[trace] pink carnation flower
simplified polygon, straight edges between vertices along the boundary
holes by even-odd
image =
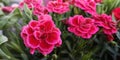
[[[95,21],[96,25],[97,25],[103,28],[103,32],[107,35],[109,41],[110,41],[114,39],[112,36],[112,34],[116,33],[117,32],[116,23],[112,21],[112,17],[105,14],[101,14],[103,15],[98,15],[94,16]],[[110,39],[111,40],[109,40],[109,39]]]
[[[95,22],[98,26],[103,27],[103,30],[105,34],[112,34],[117,32],[116,25],[116,23],[112,21],[112,17],[105,14],[101,14],[103,15],[98,15],[94,16]]]
[[[53,0],[43,0],[44,5],[46,6],[47,5],[49,1],[55,1]]]
[[[85,18],[81,15],[74,15],[76,16],[72,17],[69,18],[69,22],[70,26],[69,25],[68,30],[78,36],[84,38],[88,38],[86,39],[91,38],[92,35],[96,33],[99,29],[94,23],[96,22],[92,19],[90,18]]]
[[[56,1],[50,1],[47,6],[47,7],[49,11],[50,12],[54,12],[60,14],[61,14],[65,13],[69,11],[69,3],[65,2],[62,2],[62,0],[58,0]]]
[[[25,0],[19,4],[19,6],[21,9],[24,5],[24,3],[28,5],[27,6],[30,8],[33,8],[35,4],[42,4],[42,0]]]
[[[60,37],[61,33],[59,29],[57,28],[49,15],[42,15],[46,17],[46,20],[43,16],[44,19],[38,20],[39,21],[33,20],[31,20],[28,25],[27,25],[23,27],[21,32],[21,36],[23,39],[24,43],[26,47],[30,48],[30,53],[33,54],[35,50],[37,50],[44,55],[46,55],[52,52],[54,48],[55,47],[59,47],[62,43],[62,41]]]
[[[39,16],[37,15],[41,15],[48,14],[48,10],[46,9],[47,8],[39,4],[35,4],[34,7],[33,14]]]
[[[74,5],[87,12],[90,14],[94,15],[95,13],[96,15],[96,2],[93,0],[72,0],[74,1]]]

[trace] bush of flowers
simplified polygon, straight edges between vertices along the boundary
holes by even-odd
[[[120,54],[120,4],[120,0],[24,0],[17,5],[18,4],[12,4],[8,3],[11,1],[7,0],[1,0],[0,15],[0,59],[9,60],[119,60]]]

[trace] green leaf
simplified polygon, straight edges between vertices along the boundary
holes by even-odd
[[[8,38],[6,36],[2,35],[0,35],[0,45],[8,41]]]
[[[70,42],[66,40],[65,43],[69,51],[71,51],[72,50],[70,44]]]
[[[11,60],[18,60],[14,57],[16,56],[13,56],[13,55],[9,49],[7,48],[6,44],[4,44],[0,47],[1,53],[2,53],[4,54],[0,54],[0,56],[3,56],[3,58]]]
[[[120,33],[119,30],[116,34],[117,37],[120,41]]]
[[[0,49],[0,56],[5,57],[8,59],[12,58],[11,57],[5,53],[5,52]]]
[[[0,16],[5,14],[3,12],[1,9],[0,11]]]
[[[21,11],[17,8],[15,9],[8,15],[4,16],[0,18],[0,29],[2,29],[10,27],[10,26],[15,24],[22,16],[22,15]]]
[[[5,5],[9,5],[10,4],[10,0],[2,0],[2,1]]]
[[[9,14],[14,14],[15,17],[21,18],[22,17],[22,13],[20,9],[19,8],[15,8],[17,9],[13,9],[15,10]]]
[[[88,53],[83,55],[81,60],[89,60],[91,57],[93,53],[94,52],[90,52]]]
[[[32,20],[32,11],[30,10],[26,4],[24,4],[24,9],[23,10],[26,16],[29,20]]]
[[[26,54],[21,54],[21,55],[23,59],[24,60],[28,60],[28,58]]]
[[[117,22],[115,18],[114,14],[112,14],[112,20],[113,22]]]
[[[10,26],[15,24],[18,20],[18,18],[16,17],[12,17],[14,18],[9,19],[7,23],[4,28],[6,28],[10,27]]]
[[[5,20],[0,21],[0,29],[3,29],[3,28],[6,25],[7,21]],[[1,20],[1,19],[0,19]]]

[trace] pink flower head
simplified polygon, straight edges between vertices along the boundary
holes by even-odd
[[[62,2],[62,0],[58,0],[56,1],[50,1],[47,6],[47,7],[49,11],[50,12],[54,12],[60,14],[61,14],[65,13],[69,11],[69,3],[65,2]]]
[[[41,15],[48,14],[48,10],[46,9],[47,8],[39,4],[35,4],[34,7],[33,14],[36,15]]]
[[[49,1],[55,1],[53,0],[43,0],[45,7],[47,5]]]
[[[113,13],[116,19],[116,20],[120,20],[120,7],[113,9],[112,13]]]
[[[42,1],[40,0],[24,0],[24,1],[20,3],[19,7],[22,8],[25,2],[25,5],[26,3],[29,8],[33,8],[35,4],[42,4]]]
[[[96,22],[92,19],[90,18],[85,18],[81,15],[74,15],[76,16],[72,17],[69,18],[69,22],[70,26],[69,25],[68,30],[78,36],[84,38],[88,38],[86,39],[91,38],[92,35],[96,33],[99,29],[94,23]]]
[[[112,34],[117,32],[116,25],[116,23],[112,21],[112,17],[105,14],[101,14],[103,15],[98,15],[94,16],[95,22],[98,26],[102,27],[105,34]]]
[[[93,15],[96,14],[96,2],[93,0],[74,0],[74,5],[87,12],[88,13]]]
[[[21,32],[21,36],[23,39],[24,43],[26,47],[30,48],[30,53],[33,54],[35,50],[41,51],[39,52],[42,53],[44,55],[46,55],[52,52],[54,48],[55,47],[59,47],[62,43],[60,36],[61,34],[60,30],[56,27],[54,23],[51,19],[50,16],[48,15],[42,15],[45,16],[47,18],[47,17],[50,18],[50,19],[46,19],[35,21],[36,20],[31,20],[28,25],[27,25],[23,27]]]
[[[102,27],[104,34],[106,34],[107,37],[109,41],[113,40],[114,39],[112,35],[113,34],[117,32],[116,23],[112,21],[112,17],[105,14],[101,14],[103,15],[98,15],[94,16],[95,22],[99,27]]]

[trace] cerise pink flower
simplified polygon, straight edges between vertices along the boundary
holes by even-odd
[[[39,20],[38,21],[34,20],[31,20],[28,25],[27,25],[23,27],[21,32],[21,36],[23,39],[24,43],[26,47],[30,48],[30,53],[33,54],[35,50],[37,50],[44,55],[46,55],[52,52],[54,48],[55,47],[59,47],[62,43],[62,41],[60,37],[61,33],[59,29],[57,28],[52,20],[51,16],[47,15],[43,15],[43,18],[39,18]]]
[[[34,7],[33,14],[39,16],[37,15],[41,15],[48,14],[48,12],[47,8],[43,6],[40,4],[34,4]]]
[[[117,32],[116,23],[112,21],[112,17],[105,14],[101,14],[103,15],[98,15],[94,16],[95,21],[96,25],[99,25],[97,26],[102,27],[104,34],[106,34],[108,38],[108,39],[112,39],[108,41],[114,40],[113,39],[112,34],[116,33]]]
[[[49,1],[55,1],[53,0],[43,0],[44,5],[46,6],[47,5]]]
[[[120,20],[120,7],[113,9],[112,13],[113,13],[116,19],[116,20]]]
[[[42,4],[42,0],[22,0],[24,1],[20,3],[19,7],[22,8],[25,2],[25,5],[26,3],[29,8],[33,8],[35,4]]]
[[[62,0],[58,0],[56,1],[50,1],[47,5],[47,9],[48,7],[49,12],[54,12],[60,14],[61,14],[65,13],[69,11],[69,3],[65,2],[62,2]]]
[[[105,34],[112,34],[117,32],[116,25],[116,23],[112,21],[112,17],[105,14],[101,14],[103,15],[98,15],[94,16],[95,21],[96,25],[101,26],[99,27],[103,27],[103,30]]]
[[[96,33],[99,29],[94,23],[96,22],[92,19],[90,18],[85,18],[81,15],[75,15],[74,17],[70,17],[69,20],[70,27],[69,25],[68,30],[78,36],[83,38],[87,38],[87,39],[92,37],[92,35]]]
[[[93,0],[74,0],[74,5],[87,12],[88,13],[93,15],[96,14],[96,2]]]

